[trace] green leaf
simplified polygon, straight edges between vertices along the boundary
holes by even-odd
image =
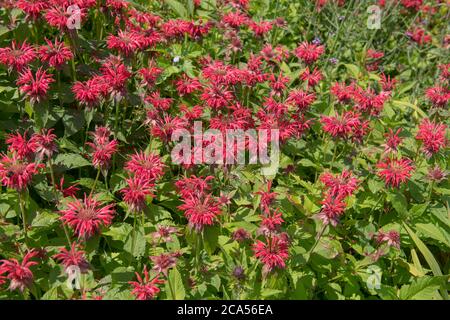
[[[132,231],[132,226],[127,223],[116,223],[109,227],[108,231],[103,232],[103,235],[110,236],[113,240],[118,241],[124,242],[131,233]]]
[[[416,245],[419,250],[422,254],[430,267],[432,271],[435,276],[442,276],[442,273],[440,268],[439,265],[429,249],[427,247],[414,232],[406,223],[402,223],[405,228],[407,232]],[[441,283],[441,293],[445,300],[448,300],[448,292],[447,292],[445,283]]]
[[[450,247],[450,242],[447,233],[442,229],[435,225],[431,223],[423,224],[425,223],[417,223],[415,226],[417,231],[422,233],[423,234],[427,237],[437,240]]]
[[[407,202],[406,197],[401,193],[397,192],[393,194],[392,193],[388,194],[388,199],[391,203],[395,210],[401,215],[406,215],[407,211]]]
[[[403,285],[399,291],[399,295],[400,299],[405,300],[414,300],[433,299],[436,295],[439,288],[443,281],[447,281],[448,276],[433,277],[427,276],[422,277],[414,279],[412,283],[408,285]]]
[[[406,101],[399,100],[395,100],[391,102],[394,107],[397,107],[403,109],[409,108],[416,112],[422,118],[424,118],[428,116],[416,105]],[[394,110],[395,112],[395,109]]]
[[[179,17],[183,18],[187,18],[188,15],[187,12],[186,8],[179,2],[175,0],[165,0],[166,3],[176,12]]]
[[[359,78],[360,72],[361,74],[359,67],[353,64],[344,64],[344,65],[347,69],[350,74],[353,78]]]
[[[58,221],[59,215],[56,213],[48,211],[41,211],[43,212],[38,212],[35,218],[33,219],[32,224],[33,227],[48,227],[54,224],[54,223]]]
[[[91,163],[80,155],[79,154],[69,153],[63,153],[65,154],[60,154],[56,157],[55,162],[56,165],[60,165],[66,167],[67,169],[71,169],[83,167],[92,165],[91,164]]]
[[[368,186],[370,191],[374,194],[378,194],[379,191],[384,187],[384,183],[375,179],[372,179],[368,180]]]
[[[123,249],[135,257],[141,257],[145,254],[146,242],[144,229],[143,227],[139,227],[136,231],[135,237],[134,248],[133,247],[133,232],[130,233],[124,245]]]
[[[215,226],[210,226],[212,227],[207,227],[204,232],[204,245],[209,254],[213,254],[215,250],[217,247],[219,234],[220,232],[219,227]]]
[[[177,268],[172,268],[169,272],[168,278],[166,282],[166,288],[167,298],[170,300],[182,300],[185,298],[186,294],[185,289],[181,275]]]

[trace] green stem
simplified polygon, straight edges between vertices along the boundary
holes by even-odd
[[[23,224],[23,229],[25,238],[25,242],[27,242],[27,230],[26,219],[26,215],[24,201],[23,197],[24,191],[20,191],[18,192],[19,198],[19,205],[21,212]]]
[[[101,171],[102,170],[98,169],[96,177],[90,193],[89,197],[92,197],[94,191],[100,176]]]
[[[51,180],[53,188],[55,200],[57,205],[59,202],[59,194],[56,186],[56,182],[53,167],[53,163],[51,158],[49,158],[48,163],[50,170]],[[62,223],[62,225],[69,247],[71,246],[71,243],[69,234],[67,229],[64,223]]]
[[[171,299],[175,299],[175,294],[171,284],[170,278],[168,275],[167,280],[167,281],[171,295]]]
[[[329,224],[323,224],[323,225],[316,237],[316,241],[315,242],[311,248],[308,253],[307,262],[308,262],[311,256],[311,255],[318,244],[328,225]]]
[[[430,184],[430,188],[427,200],[428,204],[431,200],[432,195],[434,186],[434,181],[431,181]]]
[[[336,142],[335,140],[334,145],[333,155],[330,167],[332,167],[336,158],[337,146],[337,140]]]
[[[137,213],[135,212],[133,212],[134,216],[134,220],[132,234],[132,242],[131,253],[134,257],[134,251],[136,240],[136,233],[137,217]]]

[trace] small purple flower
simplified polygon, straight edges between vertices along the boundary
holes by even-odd
[[[337,64],[339,60],[336,58],[333,57],[329,59],[329,62],[334,65],[336,65]]]
[[[243,268],[239,266],[236,266],[233,271],[233,275],[236,279],[240,280],[244,280],[245,278],[245,272]]]
[[[313,41],[311,42],[316,45],[320,45],[322,42],[320,38],[319,37],[315,37]]]

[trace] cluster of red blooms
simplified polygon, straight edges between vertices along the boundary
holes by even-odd
[[[89,108],[93,108],[101,103],[102,99],[113,99],[116,103],[126,94],[126,85],[127,81],[131,76],[131,74],[123,63],[120,57],[111,56],[104,61],[100,69],[100,74],[95,75],[91,78],[83,82],[75,82],[71,89],[74,92],[76,100],[81,104]]]
[[[379,84],[383,90],[377,94],[371,87],[365,90],[353,82],[349,85],[337,82],[330,88],[330,92],[337,100],[343,106],[353,103],[352,109],[348,111],[344,111],[333,116],[328,116],[322,115],[320,120],[323,130],[335,138],[350,139],[359,143],[369,131],[370,116],[376,117],[382,112],[384,105],[391,95],[391,92],[395,86],[396,81],[383,73]]]
[[[164,173],[164,165],[159,156],[151,153],[145,153],[141,151],[131,156],[131,158],[125,165],[125,169],[131,178],[126,179],[127,187],[121,190],[123,196],[124,202],[128,204],[131,211],[136,212],[142,211],[145,207],[146,199],[147,196],[152,195],[152,189],[154,186],[156,181],[162,177]]]
[[[37,171],[45,166],[41,163],[37,163],[45,158],[51,159],[57,148],[55,140],[57,136],[53,134],[53,129],[48,129],[39,133],[35,133],[28,137],[27,131],[23,134],[17,133],[8,135],[6,141],[10,155],[1,154],[0,165],[0,179],[3,185],[16,190],[21,191],[30,183],[33,176],[39,172]]]
[[[25,254],[25,255],[20,263],[17,259],[12,258],[7,260],[0,260],[0,285],[4,284],[9,279],[9,287],[10,291],[19,290],[22,292],[27,288],[31,287],[33,280],[33,274],[30,268],[31,267],[38,264],[37,262],[30,260],[38,256],[39,252],[35,250],[31,250]]]
[[[339,219],[345,211],[346,207],[345,199],[353,194],[358,187],[359,182],[357,178],[353,176],[352,171],[343,170],[341,174],[334,175],[328,172],[321,175],[320,180],[325,186],[324,198],[321,203],[322,207],[318,216],[322,221],[324,225],[330,224],[336,227],[339,222]]]
[[[132,294],[135,295],[137,300],[150,300],[154,298],[160,291],[158,285],[164,283],[164,280],[159,279],[159,275],[151,279],[148,271],[145,265],[143,271],[143,276],[136,272],[137,281],[132,281],[128,283],[133,287]]]
[[[440,71],[439,81],[436,85],[425,90],[425,95],[430,102],[432,103],[433,107],[445,109],[449,102],[450,98],[450,90],[449,86],[450,82],[450,73],[449,64],[443,64],[438,66]]]
[[[109,128],[100,126],[96,128],[95,132],[89,132],[93,139],[93,142],[88,142],[86,143],[92,150],[91,154],[93,166],[99,170],[105,171],[109,168],[112,157],[118,150],[118,141],[115,139],[110,140],[110,137],[112,134]]]
[[[421,141],[423,144],[423,150],[425,155],[429,157],[443,149],[447,146],[446,134],[446,130],[447,126],[442,123],[436,123],[428,119],[424,119],[420,124],[416,139]]]
[[[112,222],[115,213],[114,204],[105,205],[94,197],[90,195],[88,197],[85,193],[83,200],[77,199],[73,199],[66,204],[67,208],[60,211],[61,216],[60,218],[62,222],[72,228],[75,234],[80,239],[86,239],[100,232],[101,226],[109,226]]]
[[[90,265],[85,256],[85,253],[76,242],[73,242],[69,251],[65,248],[61,248],[59,253],[54,255],[53,258],[61,262],[67,272],[70,267],[76,266],[82,274],[88,271],[90,267]]]
[[[176,182],[175,184],[181,196],[183,204],[177,207],[183,211],[185,216],[188,220],[189,226],[199,233],[207,226],[210,226],[214,224],[217,216],[221,214],[221,208],[220,204],[210,191],[211,191],[210,181],[215,178],[211,176],[204,178],[193,176],[189,178],[186,177]]]
[[[31,103],[38,103],[45,99],[52,83],[55,81],[52,74],[42,67],[40,67],[34,72],[30,67],[31,63],[36,59],[40,59],[47,68],[51,68],[60,69],[65,63],[73,58],[73,52],[64,43],[57,40],[53,42],[46,39],[46,44],[38,47],[28,44],[26,40],[20,44],[14,40],[10,47],[0,48],[0,63],[8,67],[10,71],[17,71],[18,77],[16,83],[19,87],[20,92],[29,99]]]
[[[270,191],[272,182],[270,180],[267,185],[267,191],[260,191],[257,193],[261,198],[261,205],[260,205],[262,213],[261,217],[262,219],[258,234],[263,235],[266,241],[257,240],[253,245],[253,250],[256,256],[264,265],[262,270],[264,277],[275,268],[280,268],[282,269],[286,267],[286,261],[289,257],[289,253],[288,250],[290,241],[288,235],[280,230],[281,225],[284,221],[282,218],[282,213],[275,209],[270,208],[275,201],[277,193]]]

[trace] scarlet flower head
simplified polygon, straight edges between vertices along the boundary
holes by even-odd
[[[175,85],[176,83],[178,93],[182,96],[201,90],[203,86],[202,85],[197,78],[191,78],[187,76],[184,74],[182,78],[176,81]]]
[[[20,72],[34,60],[37,56],[36,52],[33,46],[29,44],[25,41],[19,45],[16,40],[12,40],[11,47],[0,48],[0,63],[19,72]]]
[[[146,123],[149,125],[151,134],[156,137],[160,138],[162,141],[167,142],[172,138],[172,135],[176,130],[185,129],[188,124],[186,120],[177,116],[164,115],[163,117],[158,116],[154,117],[154,116],[151,112],[147,112],[147,119]]]
[[[92,162],[94,166],[98,169],[105,170],[109,167],[113,154],[118,151],[118,141],[114,139],[110,140],[111,132],[108,127],[96,127],[96,131],[89,134],[93,137],[93,142],[85,143],[92,148]]]
[[[54,259],[58,260],[62,263],[66,270],[72,266],[78,267],[81,273],[86,273],[90,267],[89,263],[85,257],[85,252],[79,249],[79,247],[76,242],[73,242],[69,251],[65,248],[61,248],[59,253],[53,256]]]
[[[333,137],[348,138],[360,127],[361,123],[360,119],[358,114],[351,111],[347,111],[349,112],[344,112],[340,115],[334,116],[322,116],[320,121],[322,124],[323,130],[328,133]]]
[[[266,212],[265,215],[262,215],[262,220],[260,228],[258,230],[258,234],[263,234],[267,236],[269,236],[279,230],[281,225],[284,221],[282,218],[282,213],[280,212],[277,209],[271,212]]]
[[[42,129],[41,133],[37,133],[33,135],[31,139],[33,143],[36,156],[37,160],[43,160],[46,156],[49,160],[57,150],[57,146],[55,140],[58,137],[53,133],[54,129]]]
[[[163,284],[165,280],[160,280],[158,275],[151,280],[146,266],[144,266],[143,277],[136,272],[136,276],[138,281],[132,281],[128,283],[133,287],[132,293],[136,298],[138,300],[150,300],[154,298],[160,291],[158,284]]]
[[[47,0],[18,0],[16,4],[16,6],[25,12],[27,16],[28,17],[34,20],[36,20],[39,16],[40,18],[40,14],[50,7],[51,3]]]
[[[203,194],[208,192],[211,188],[210,184],[209,182],[215,178],[212,176],[208,176],[204,178],[200,177],[192,176],[190,178],[186,177],[174,183],[183,198],[188,198],[192,196],[200,196]]]
[[[139,212],[145,209],[146,202],[146,197],[150,195],[150,196],[154,196],[152,193],[153,184],[150,184],[147,178],[142,176],[136,176],[126,180],[127,185],[128,186],[121,190],[121,192],[123,195],[124,202],[129,206],[132,212]]]
[[[50,87],[50,84],[54,82],[52,75],[47,73],[46,71],[41,68],[38,69],[34,75],[28,66],[21,74],[16,82],[19,87],[20,92],[30,98],[31,103],[38,103],[45,98]]]
[[[52,7],[47,10],[45,14],[45,19],[49,25],[55,28],[59,29],[59,31],[68,31],[67,23],[72,14],[71,10],[67,10],[69,3],[66,4],[60,4]],[[86,15],[85,8],[82,6],[80,6],[80,17],[82,21]]]
[[[294,51],[294,54],[308,65],[313,63],[319,59],[321,55],[325,52],[325,48],[323,45],[319,45],[310,43],[306,42],[302,42]]]
[[[80,190],[76,185],[72,185],[66,188],[64,188],[64,177],[65,176],[61,177],[59,184],[56,184],[55,188],[62,192],[64,197],[76,197],[76,193]]]
[[[327,187],[327,191],[331,196],[336,197],[341,195],[345,197],[351,196],[358,187],[359,182],[357,178],[353,176],[352,172],[344,169],[340,174],[334,175],[328,172],[321,175],[320,179],[323,184]]]
[[[408,36],[415,42],[420,46],[425,45],[423,44],[431,43],[432,41],[432,37],[428,34],[426,34],[425,30],[421,28],[416,28],[407,32],[406,35]]]
[[[84,196],[84,200],[75,199],[67,204],[67,209],[60,211],[63,223],[71,227],[79,238],[88,238],[99,232],[102,226],[109,226],[113,219],[115,213],[113,204],[107,205],[105,206],[94,198],[86,196],[86,193]]]
[[[249,24],[250,29],[252,30],[256,37],[261,37],[263,36],[272,30],[273,26],[273,22],[271,21],[265,21],[257,22],[251,21]]]
[[[156,66],[156,64],[152,61],[149,66],[148,68],[143,68],[138,71],[139,76],[143,78],[142,79],[141,86],[146,86],[150,88],[154,86],[160,74],[162,73],[163,69],[160,68]]]
[[[368,113],[371,115],[378,116],[384,108],[385,101],[386,102],[390,96],[390,92],[383,91],[377,94],[370,88],[364,90],[359,87],[355,87],[353,93],[353,98],[356,103],[355,109]]]
[[[29,267],[39,264],[35,261],[30,260],[38,255],[38,251],[32,250],[26,253],[21,263],[16,259],[0,260],[0,274],[6,274],[6,279],[10,280],[9,290],[13,291],[18,290],[22,292],[27,288],[31,287],[33,280],[33,274]]]
[[[39,169],[44,167],[44,164],[29,163],[24,160],[20,159],[17,155],[13,155],[9,158],[7,155],[3,155],[0,160],[0,179],[3,185],[16,190],[21,191],[26,188],[31,181],[32,177],[37,174]]]
[[[425,93],[427,98],[432,102],[434,106],[439,108],[443,108],[447,105],[449,100],[450,100],[450,90],[442,86],[436,86],[434,87],[428,88]]]
[[[280,236],[274,235],[270,238],[266,238],[266,243],[259,240],[253,245],[253,250],[257,259],[258,258],[264,265],[263,268],[263,274],[266,275],[270,272],[275,268],[279,268],[284,269],[286,266],[286,261],[289,257],[288,247],[288,243]]]
[[[28,139],[27,136],[27,132],[26,130],[22,136],[18,131],[16,134],[8,134],[7,137],[6,142],[8,145],[8,150],[16,154],[19,159],[31,160],[32,159],[37,147],[35,140],[32,137]]]
[[[395,188],[399,187],[400,183],[404,183],[411,177],[411,173],[415,168],[411,165],[412,161],[410,159],[402,158],[397,160],[388,158],[387,159],[378,163],[377,167],[379,170],[377,174],[385,180],[386,185]]]
[[[403,139],[399,136],[400,132],[401,134],[402,128],[399,128],[394,132],[390,127],[388,133],[385,134],[386,140],[385,144],[384,145],[385,149],[385,153],[394,153],[398,151],[399,146]]]
[[[210,226],[214,224],[216,218],[221,212],[219,205],[215,199],[213,198],[211,194],[207,194],[200,197],[193,196],[183,199],[183,204],[177,207],[184,212],[185,217],[189,220],[189,226],[198,232],[202,231],[205,226]]]
[[[352,99],[354,91],[354,86],[352,85],[347,86],[345,83],[340,83],[336,82],[330,89],[330,93],[332,94],[337,98],[339,102],[343,103],[347,103]]]
[[[72,91],[75,95],[75,98],[79,103],[91,108],[99,104],[102,97],[102,94],[105,90],[103,81],[99,81],[100,79],[99,77],[95,77],[84,82],[76,81],[72,87]]]
[[[344,201],[344,194],[339,194],[336,196],[334,196],[329,193],[327,193],[324,200],[321,201],[322,207],[320,212],[317,217],[322,221],[324,225],[330,224],[335,227],[338,225],[340,217],[342,216],[345,211],[346,207],[346,203]]]
[[[127,80],[131,77],[131,73],[128,70],[127,66],[124,65],[119,57],[112,56],[104,63],[100,69],[102,74],[98,79],[107,91],[114,99],[119,100],[123,97],[126,91],[126,86]]]
[[[249,18],[245,14],[238,12],[232,12],[225,14],[222,18],[221,22],[230,26],[230,27],[237,28],[248,23],[249,22]]]
[[[48,63],[51,67],[55,67],[56,69],[60,69],[64,63],[72,59],[73,58],[73,54],[69,48],[65,46],[64,42],[60,42],[56,39],[54,43],[46,39],[47,45],[44,45],[39,48],[39,55],[42,60]]]
[[[268,213],[270,212],[270,207],[273,203],[278,195],[278,193],[274,192],[270,192],[272,184],[272,182],[270,179],[267,183],[267,191],[262,190],[257,192],[256,193],[256,194],[261,196],[261,203],[262,211]]]
[[[382,72],[380,82],[383,91],[389,91],[387,92],[393,91],[397,83],[397,80],[392,78],[388,75],[386,75],[383,73]]]
[[[429,157],[436,153],[441,149],[445,148],[447,144],[446,135],[446,130],[447,126],[442,123],[437,123],[433,122],[428,119],[424,119],[419,126],[419,130],[416,136],[416,140],[422,141],[423,145],[423,150],[428,158]]]
[[[125,165],[125,169],[131,173],[135,174],[135,176],[140,177],[147,179],[149,183],[153,183],[158,180],[163,176],[165,166],[161,159],[158,155],[151,153],[146,153],[141,151],[131,156],[131,158]]]
[[[314,69],[313,71],[310,71],[309,67],[307,67],[300,77],[301,79],[302,80],[307,82],[308,86],[314,87],[315,86],[319,83],[323,76],[319,69],[315,68]]]
[[[307,110],[316,99],[316,97],[314,93],[309,93],[302,90],[292,90],[291,92],[290,90],[288,97],[286,101],[288,103],[293,103],[298,109],[298,110],[302,112]]]
[[[109,49],[114,49],[118,51],[125,56],[130,56],[136,52],[140,47],[143,41],[143,36],[135,32],[119,30],[117,36],[113,35],[109,35],[107,38],[107,44]]]

